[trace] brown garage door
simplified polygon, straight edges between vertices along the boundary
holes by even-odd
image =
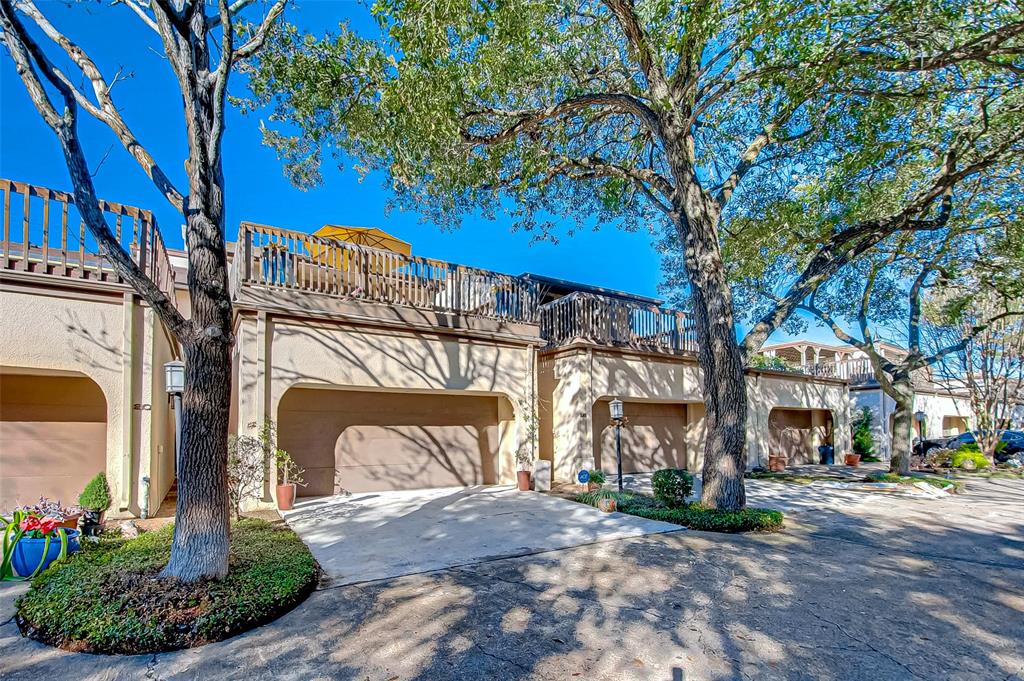
[[[687,428],[686,405],[677,403],[660,403],[626,402],[623,409],[629,423],[621,430],[623,467],[623,473],[651,472],[663,468],[686,468],[686,436]],[[597,467],[609,473],[614,473],[617,466],[615,444],[615,427],[609,423],[609,400],[602,400],[594,405],[593,415],[595,452],[594,456]]]
[[[293,388],[283,396],[279,409],[279,446],[289,452],[306,472],[307,486],[298,492],[305,496],[329,495],[343,491],[358,492],[496,483],[498,451],[498,398],[435,394],[408,394]]]
[[[73,504],[86,483],[99,472],[106,470],[106,402],[100,388],[88,378],[77,377],[5,374],[0,377],[0,510],[9,510],[19,503],[36,502],[41,495]]]
[[[769,414],[769,454],[786,456],[790,465],[818,463],[817,445],[831,443],[832,427],[831,413],[826,410],[775,408]]]

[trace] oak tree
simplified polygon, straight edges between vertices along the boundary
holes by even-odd
[[[742,343],[738,341],[725,242],[734,219],[793,192],[796,176],[834,165],[851,178],[866,173],[870,158],[846,156],[845,145],[868,146],[908,134],[914,119],[900,95],[904,88],[923,95],[905,102],[926,110],[927,94],[954,70],[983,71],[999,78],[1017,68],[1005,52],[1024,31],[1019,14],[975,0],[933,6],[912,1],[812,4],[790,0],[696,0],[687,4],[656,0],[452,0],[445,2],[381,0],[373,5],[380,34],[360,36],[344,23],[336,34],[312,37],[290,26],[278,31],[252,71],[250,108],[272,105],[264,137],[284,158],[289,175],[298,185],[317,182],[324,153],[355,163],[359,172],[384,172],[398,203],[441,225],[455,225],[467,214],[511,214],[519,226],[550,233],[557,220],[665,227],[676,248],[696,331],[706,413],[702,502],[712,507],[736,509],[744,505],[746,398],[744,360],[824,281],[877,242],[903,229],[925,228],[944,219],[943,199],[951,186],[1019,141],[996,114],[997,133],[976,140],[947,139],[920,151],[921,181],[905,186],[903,199],[891,210],[789,232],[778,241],[803,242],[786,285],[762,311]],[[612,259],[606,266],[629,267]]]

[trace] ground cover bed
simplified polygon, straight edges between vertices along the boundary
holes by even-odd
[[[272,620],[292,609],[312,592],[319,579],[319,566],[298,536],[282,524],[255,519],[241,519],[232,528],[228,576],[223,579],[188,583],[156,577],[169,558],[173,525],[129,539],[109,538],[92,545],[86,543],[82,551],[42,573],[17,603],[17,622],[24,635],[67,650],[97,653],[138,654],[180,649],[222,640]]]
[[[617,511],[645,518],[677,524],[696,530],[732,533],[757,531],[762,532],[774,532],[783,528],[784,516],[780,511],[758,508],[747,508],[740,511],[726,511],[706,508],[697,503],[690,503],[671,506],[652,496],[638,493],[599,490],[580,494],[574,497],[576,501],[597,507],[601,499],[608,498],[614,499]]]

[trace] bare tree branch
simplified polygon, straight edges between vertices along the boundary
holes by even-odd
[[[250,39],[234,51],[233,61],[243,60],[256,54],[263,46],[270,29],[278,18],[283,12],[286,6],[288,0],[277,0]],[[243,0],[239,0],[236,5]]]
[[[603,107],[626,114],[634,114],[655,135],[660,135],[660,125],[657,115],[644,103],[631,95],[606,93],[592,93],[569,98],[546,108],[533,110],[506,110],[490,108],[481,108],[464,114],[464,120],[470,120],[485,115],[492,115],[519,119],[512,124],[493,134],[474,134],[465,129],[462,136],[467,142],[487,145],[496,144],[537,128],[546,121],[556,119],[594,107]]]
[[[85,223],[96,239],[102,255],[111,261],[120,276],[146,300],[173,334],[180,340],[188,333],[191,327],[170,300],[122,247],[110,229],[97,199],[85,155],[78,140],[77,129],[77,102],[74,94],[64,81],[54,70],[42,51],[28,33],[16,14],[11,0],[0,0],[0,22],[2,22],[4,43],[12,57],[34,104],[56,134],[62,146],[74,187],[75,203]],[[37,75],[33,62],[62,97],[64,113],[59,115]]]
[[[65,85],[62,91],[66,90],[92,115],[104,123],[112,130],[124,147],[142,168],[169,202],[180,212],[184,212],[184,197],[158,165],[155,160],[126,124],[110,95],[111,89],[93,60],[76,44],[59,31],[39,10],[32,0],[19,0],[18,9],[31,19],[47,36],[63,50],[91,84],[98,106],[94,104],[72,85],[70,80],[54,66],[40,49],[36,57],[37,62],[45,62],[49,71]]]

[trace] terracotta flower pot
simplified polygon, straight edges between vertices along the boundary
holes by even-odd
[[[77,529],[79,521],[81,514],[77,514],[66,516],[60,526],[66,529]]]
[[[788,458],[784,456],[774,455],[769,455],[769,470],[772,472],[782,472],[785,470]]]
[[[521,471],[517,471],[517,483],[519,491],[529,491],[531,482],[531,472],[529,471],[519,470]]]
[[[280,484],[276,486],[277,498],[277,505],[279,510],[292,510],[296,494],[297,485],[293,483],[288,484]]]
[[[860,462],[861,456],[858,454],[845,454],[845,465],[852,467],[858,467]]]

